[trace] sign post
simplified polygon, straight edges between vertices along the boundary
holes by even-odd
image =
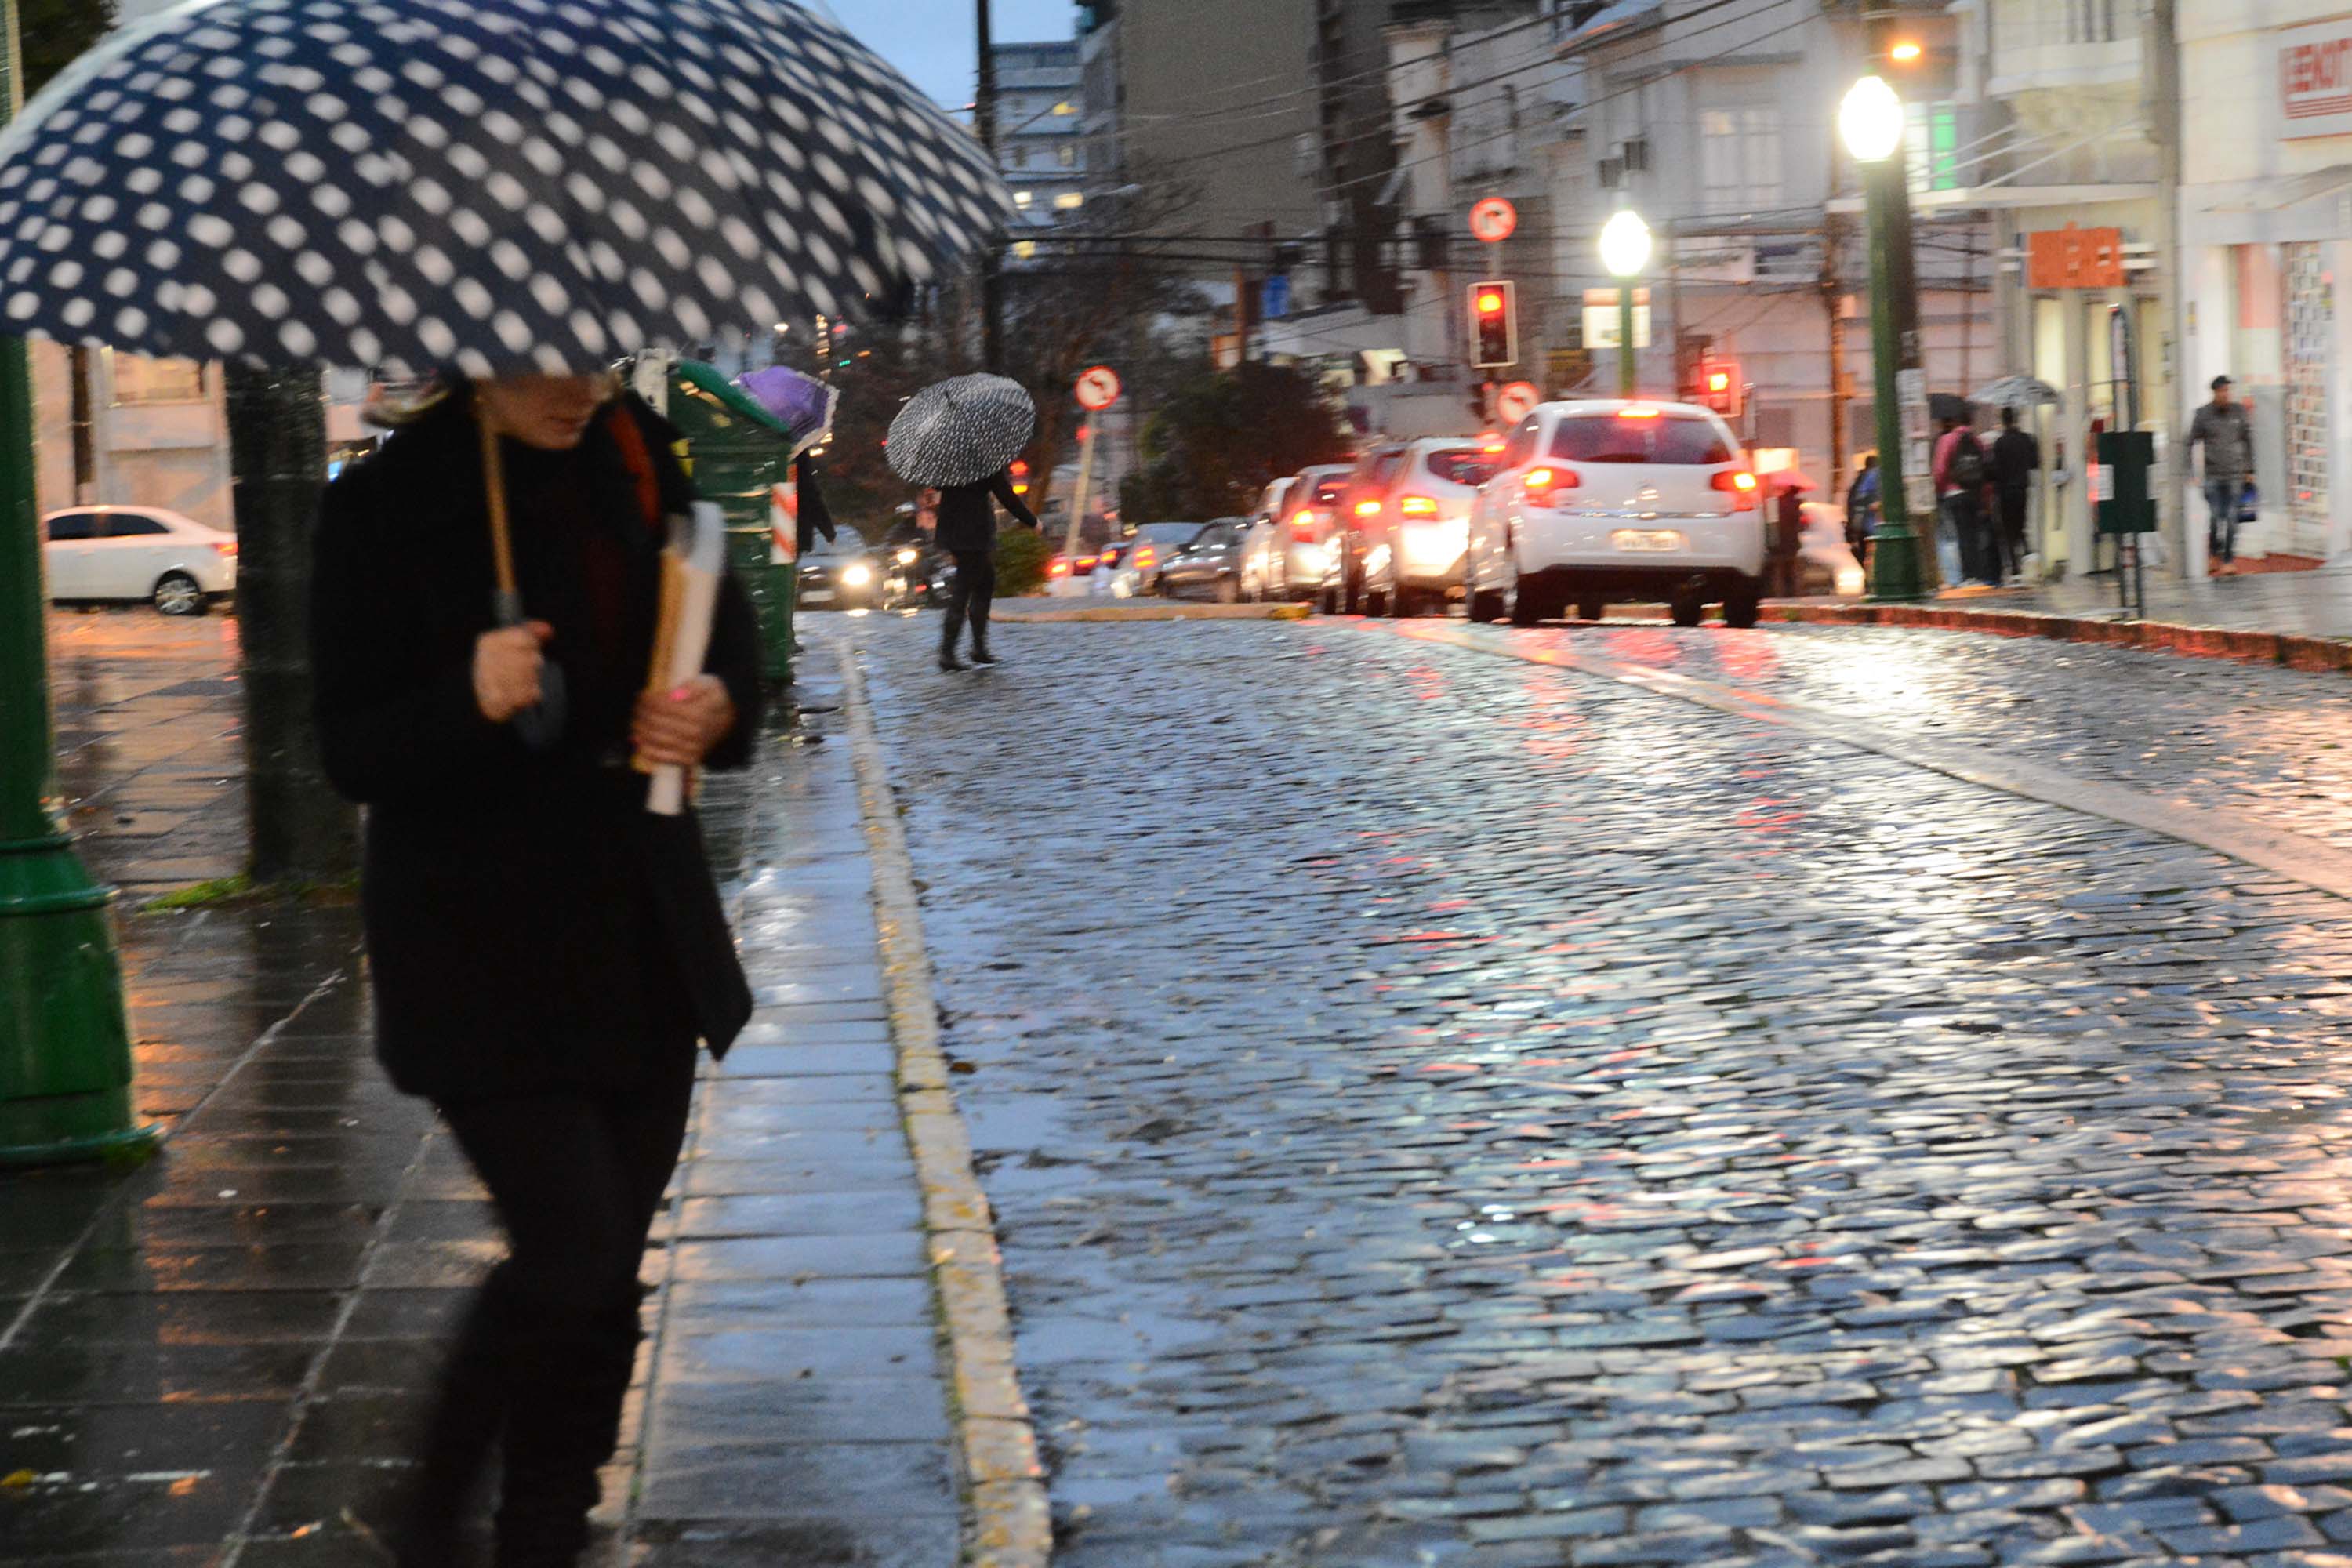
[[[1065,555],[1075,560],[1079,549],[1082,526],[1089,488],[1097,418],[1090,417],[1080,430],[1078,474],[1075,484],[1066,536]],[[1108,366],[1097,365],[1081,373],[1074,386],[1075,400],[1092,416],[1097,416],[1117,401],[1122,390],[1119,377]]]

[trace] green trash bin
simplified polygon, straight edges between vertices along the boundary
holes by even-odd
[[[699,493],[720,506],[728,524],[730,563],[757,610],[762,642],[762,673],[770,681],[791,682],[797,565],[776,562],[772,531],[773,489],[792,478],[790,432],[708,364],[683,360],[673,369],[667,416],[686,439],[684,458]]]

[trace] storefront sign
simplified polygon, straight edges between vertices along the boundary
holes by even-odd
[[[1582,334],[1586,348],[1616,349],[1619,345],[1619,290],[1612,289],[1588,289],[1583,291]],[[1650,289],[1636,288],[1633,308],[1635,347],[1640,349],[1651,347]]]
[[[2291,140],[2352,133],[2352,16],[2278,30],[2277,40],[2282,138]]]
[[[2028,287],[2034,289],[2108,289],[2123,287],[2125,280],[2122,233],[2116,227],[2084,229],[2070,224],[2061,230],[2031,232],[2027,237]]]

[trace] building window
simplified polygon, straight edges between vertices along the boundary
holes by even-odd
[[[1055,196],[1054,205],[1058,210],[1067,211],[1076,209],[1084,205],[1085,198],[1081,193],[1075,191],[1065,191]]]
[[[1958,188],[1964,183],[1957,162],[1958,117],[1956,106],[1948,101],[1906,104],[1907,123],[1906,143],[1910,190],[1915,194]]]
[[[1076,150],[1074,145],[1065,144],[1057,149],[1058,160],[1061,166],[1065,168],[1075,167],[1076,161]]]
[[[1701,117],[1703,205],[1710,212],[1747,212],[1778,206],[1783,195],[1781,117],[1778,107],[1757,107],[1703,110]]]
[[[2070,43],[2096,43],[2114,42],[2116,37],[2116,0],[2064,0],[2066,41]]]
[[[1014,169],[1023,169],[1028,166],[1028,147],[1024,144],[1013,146],[1006,151],[1006,166]]]
[[[1033,193],[1027,189],[1016,190],[1013,194],[1013,200],[1016,206],[1025,208],[1032,205],[1033,197]]]
[[[120,353],[111,356],[112,402],[118,405],[204,401],[205,395],[202,369],[195,361],[184,359],[155,359]]]

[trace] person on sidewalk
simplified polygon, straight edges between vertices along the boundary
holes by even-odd
[[[997,524],[992,502],[1001,502],[1020,522],[1034,530],[1038,520],[1013,489],[1009,468],[982,481],[940,489],[936,532],[938,547],[950,554],[956,567],[944,617],[939,663],[942,670],[956,671],[965,668],[957,657],[957,645],[967,616],[972,629],[972,662],[986,666],[997,662],[988,647],[989,620],[995,583],[994,545]]]
[[[2021,581],[2027,550],[2027,513],[2032,477],[2041,468],[2041,455],[2037,438],[2020,427],[2016,407],[2005,406],[2000,411],[2002,432],[1992,447],[1990,468],[1999,511],[2000,531],[1998,546],[2005,552],[2006,577]]]
[[[1985,448],[1965,418],[1948,417],[1933,455],[1932,472],[1939,498],[1939,508],[1958,547],[1959,575],[1968,582],[1999,584],[1998,547],[1990,547],[1990,530],[1984,518],[1983,495],[1987,475]]]
[[[699,1038],[721,1053],[747,1022],[752,1005],[695,817],[646,812],[647,778],[631,762],[736,768],[749,763],[759,700],[759,641],[752,606],[731,578],[722,588],[706,673],[675,689],[647,692],[667,519],[693,503],[667,426],[609,375],[443,383],[429,402],[403,412],[382,451],[349,467],[328,489],[316,535],[310,631],[317,737],[329,779],[369,812],[361,902],[381,1061],[398,1089],[431,1100],[491,1196],[511,1243],[461,1327],[419,1463],[380,1535],[403,1568],[445,1568],[465,1560],[458,1533],[494,1445],[504,1454],[497,1523],[498,1568],[573,1568],[585,1546],[640,1339],[638,1272],[650,1226],[682,1148]],[[498,431],[526,626],[494,627],[482,419]],[[560,660],[569,697],[562,732],[535,751],[510,721],[540,702],[548,662]]]
[[[1849,489],[1846,499],[1845,536],[1867,582],[1870,549],[1881,519],[1881,488],[1883,481],[1876,452],[1864,455],[1861,470]]]
[[[2252,468],[2250,422],[2244,406],[2234,400],[2232,380],[2223,374],[2210,382],[2211,401],[2197,409],[2187,437],[2188,447],[2203,446],[2203,489],[2209,510],[2209,557],[2216,563],[2215,574],[2229,574],[2234,571],[2234,542],[2242,495]]]

